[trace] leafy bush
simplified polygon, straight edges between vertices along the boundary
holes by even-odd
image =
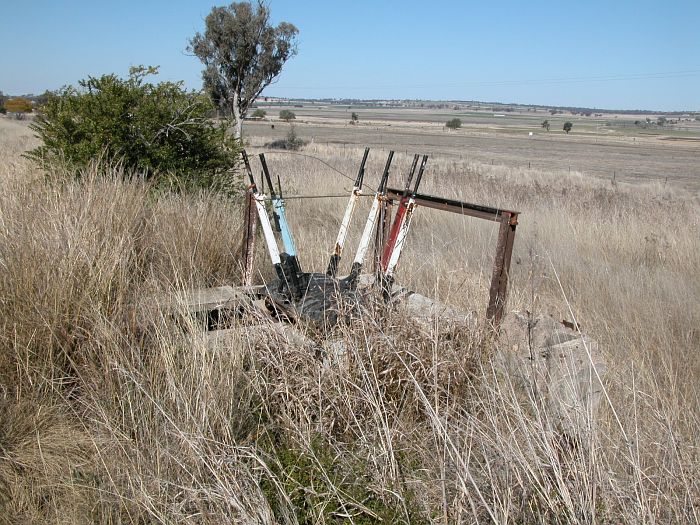
[[[266,115],[266,111],[259,108],[257,108],[252,114],[251,116],[252,118],[261,119],[265,117]]]
[[[568,134],[571,130],[573,126],[572,122],[566,121],[563,126],[563,130]]]
[[[288,122],[288,121],[293,120],[296,118],[295,113],[289,110],[281,110],[279,114],[279,118]]]
[[[235,166],[240,149],[239,143],[227,136],[224,124],[214,124],[208,117],[213,107],[206,96],[184,90],[181,82],[165,82],[154,84],[143,82],[146,76],[157,73],[157,67],[142,67],[131,68],[128,79],[122,79],[112,74],[80,81],[79,88],[68,86],[50,95],[31,127],[44,143],[26,155],[45,166],[58,163],[68,167],[69,171],[77,176],[95,158],[100,156],[119,160],[127,170],[136,170],[145,178],[177,189],[211,187],[228,192],[232,191],[236,185],[230,172]]]
[[[453,118],[446,123],[445,126],[450,129],[456,129],[461,127],[462,123],[461,119],[457,118]]]
[[[293,150],[298,150],[302,148],[308,142],[302,139],[297,135],[295,126],[292,124],[286,138],[287,145],[286,149]]]

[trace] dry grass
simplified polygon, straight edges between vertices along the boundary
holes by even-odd
[[[700,518],[699,413],[700,240],[696,202],[662,187],[618,187],[572,174],[526,171],[431,159],[425,191],[522,211],[515,252],[510,307],[577,319],[606,350],[606,397],[585,444],[559,442],[545,405],[518,392],[511,379],[487,359],[493,349],[477,334],[445,334],[440,324],[416,331],[398,312],[387,317],[368,315],[328,336],[308,335],[328,351],[325,360],[273,327],[234,327],[230,336],[215,344],[195,325],[178,323],[143,306],[157,292],[236,282],[240,209],[215,195],[154,196],[139,182],[125,181],[118,168],[94,165],[83,183],[47,182],[17,157],[29,140],[0,120],[3,190],[0,204],[0,523],[269,523],[406,522],[471,523],[691,523]],[[398,280],[463,309],[484,310],[495,231],[491,225],[419,209]],[[323,270],[345,200],[288,201],[305,267]],[[283,173],[290,192],[337,192],[350,184],[308,156],[269,154],[271,171]],[[301,153],[319,157],[352,176],[362,153],[358,150],[310,145]],[[376,150],[370,159],[371,185],[385,159]],[[396,175],[411,159],[398,156]]]

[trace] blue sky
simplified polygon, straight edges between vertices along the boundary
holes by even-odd
[[[572,1],[377,1],[331,2],[268,0],[274,21],[288,20],[299,28],[299,55],[287,64],[278,82],[267,89],[266,95],[287,97],[457,99],[625,109],[700,110],[700,0]],[[225,2],[173,0],[110,1],[58,0],[0,1],[3,24],[0,33],[0,90],[10,94],[35,93],[73,83],[86,76],[112,72],[124,75],[132,64],[161,65],[161,79],[184,80],[189,88],[201,88],[199,61],[184,52],[189,38],[202,27],[211,7]]]

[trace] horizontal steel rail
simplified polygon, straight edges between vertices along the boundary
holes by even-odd
[[[489,220],[496,222],[501,222],[504,215],[509,214],[510,220],[510,224],[517,224],[517,218],[520,212],[479,205],[425,194],[417,193],[415,199],[417,205],[431,208]],[[403,195],[403,191],[395,188],[387,188],[387,198],[393,200],[400,200]]]

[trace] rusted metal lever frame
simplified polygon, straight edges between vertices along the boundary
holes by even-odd
[[[510,210],[506,210],[423,194],[416,194],[415,203],[421,206],[497,222],[500,223],[490,289],[489,303],[486,312],[487,319],[498,330],[506,302],[509,273],[519,212]],[[246,200],[244,237],[244,265],[243,284],[248,285],[252,280],[255,231],[255,200],[252,187],[247,193]],[[404,191],[387,187],[386,195],[382,196],[381,203],[379,226],[376,231],[375,256],[375,272],[379,264],[379,258],[390,232],[393,201],[400,201]]]
[[[490,288],[489,303],[486,312],[487,319],[497,331],[503,315],[506,302],[509,273],[519,212],[510,210],[506,210],[423,194],[415,194],[415,201],[416,205],[478,218],[500,223]],[[392,213],[390,206],[394,200],[401,200],[404,191],[393,188],[387,188],[384,215]]]

